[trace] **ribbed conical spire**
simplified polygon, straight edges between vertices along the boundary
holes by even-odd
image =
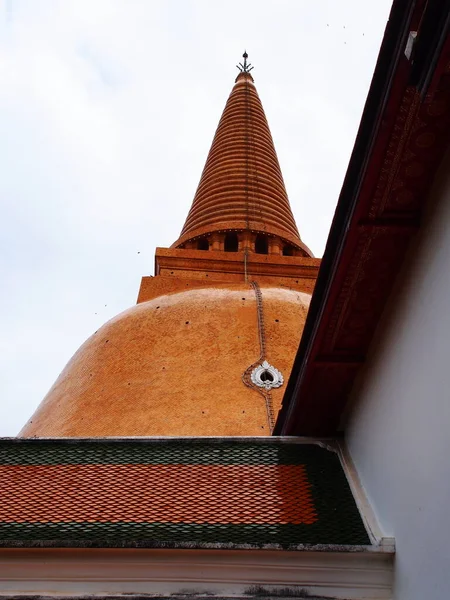
[[[268,123],[252,77],[245,69],[238,76],[221,117],[192,205],[179,239],[172,246],[179,247],[186,242],[213,232],[235,230],[251,230],[281,237],[309,254],[308,249],[302,244],[290,206]]]

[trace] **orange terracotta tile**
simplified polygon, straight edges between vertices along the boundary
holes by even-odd
[[[158,522],[210,524],[313,524],[317,518],[305,469],[300,465],[142,465],[131,464],[84,465],[68,465],[0,466],[0,523],[47,522],[93,522],[97,523],[134,522]]]

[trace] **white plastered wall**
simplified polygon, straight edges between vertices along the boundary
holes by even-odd
[[[355,388],[346,423],[346,436],[348,447],[369,500],[378,518],[384,535],[395,537],[397,550],[395,573],[396,581],[394,599],[399,600],[444,600],[450,597],[450,155],[446,156],[436,179],[427,213],[419,235],[414,239],[398,281],[386,309],[368,358],[367,366]]]

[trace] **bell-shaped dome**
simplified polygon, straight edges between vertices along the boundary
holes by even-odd
[[[158,297],[130,308],[107,323],[88,339],[72,358],[34,414],[19,435],[27,437],[155,436],[226,435],[270,435],[268,408],[265,397],[254,387],[248,387],[243,380],[244,374],[261,357],[261,343],[258,327],[258,295],[250,284],[241,283],[195,289]],[[267,287],[261,289],[265,358],[287,380],[290,373],[306,315],[310,295],[288,289]],[[278,412],[286,383],[270,390],[274,413]]]

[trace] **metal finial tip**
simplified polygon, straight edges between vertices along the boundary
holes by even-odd
[[[247,63],[248,54],[247,53],[245,49],[243,56],[244,59],[243,64],[241,63],[238,64],[237,67],[240,71],[245,73],[249,73],[253,68],[250,63]]]

